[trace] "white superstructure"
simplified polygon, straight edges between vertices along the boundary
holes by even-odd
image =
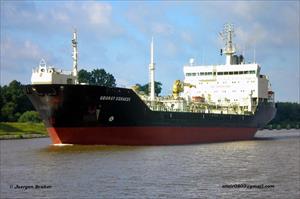
[[[254,63],[254,64],[223,65],[195,66],[184,66],[184,73],[185,77],[184,82],[192,84],[196,86],[191,88],[186,87],[181,95],[188,100],[198,97],[202,98],[208,103],[217,104],[221,106],[226,106],[230,105],[245,109],[252,110],[252,106],[256,105],[258,101],[268,100],[268,95],[269,81],[266,76],[260,74],[260,65]]]
[[[225,46],[221,51],[221,56],[223,53],[226,57],[226,64],[218,65],[197,65],[192,57],[188,65],[183,66],[184,77],[184,81],[176,80],[174,83],[172,96],[160,97],[154,97],[154,73],[153,46],[153,39],[151,43],[151,62],[149,65],[149,71],[151,90],[148,96],[138,92],[141,97],[152,110],[164,111],[195,112],[201,112],[227,114],[253,114],[259,103],[264,102],[274,101],[274,94],[271,90],[270,84],[268,78],[260,73],[261,67],[256,63],[246,64],[242,55],[235,55],[236,51],[233,41],[234,32],[233,25],[226,24],[223,31],[220,35],[224,41]]]
[[[218,105],[222,107],[229,106],[233,106],[240,110],[247,110],[252,112],[257,103],[261,101],[268,101],[269,81],[265,75],[260,74],[261,67],[256,63],[246,64],[245,65],[243,56],[234,55],[235,51],[232,40],[233,36],[233,25],[225,25],[225,29],[221,35],[225,42],[225,48],[221,50],[221,54],[223,50],[226,57],[226,64],[222,65],[211,65],[201,66],[194,63],[189,65],[184,66],[183,70],[184,74],[184,82],[185,82],[196,86],[191,88],[185,87],[184,91],[181,96],[189,100],[200,98],[206,102],[206,103]]]
[[[72,55],[73,61],[73,70],[71,71],[63,71],[59,69],[57,69],[52,66],[47,66],[45,61],[42,59],[38,67],[32,70],[31,83],[34,84],[77,84],[78,82],[77,78],[78,74],[78,60],[77,39],[77,34],[74,30],[72,42],[73,52],[73,57]]]

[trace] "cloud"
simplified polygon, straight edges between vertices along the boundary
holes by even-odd
[[[237,42],[235,43],[239,43],[243,48],[247,48],[252,47],[258,44],[265,43],[268,38],[268,34],[269,34],[265,28],[258,23],[254,23],[249,29],[246,29],[242,27],[237,27],[236,26],[235,31],[237,38]],[[249,30],[250,29],[252,30]]]
[[[10,39],[12,38],[8,38],[4,40],[1,40],[1,65],[2,69],[15,70],[17,70],[24,66],[24,65],[28,63],[35,62],[43,57],[48,58],[46,59],[51,59],[49,53],[45,52],[41,47],[29,40],[21,41],[17,41]],[[21,63],[17,61],[22,59],[23,64],[19,64]]]
[[[139,4],[132,6],[131,5],[125,14],[127,20],[131,25],[135,27],[135,29],[142,33],[146,35],[160,35],[169,36],[174,33],[175,28],[168,21],[165,14],[165,7],[161,6],[147,5],[139,3]]]
[[[94,3],[87,4],[82,6],[82,10],[87,13],[88,19],[89,19],[89,23],[97,25],[104,25],[106,26],[110,24],[111,20],[111,18],[112,8],[110,4],[103,3],[99,3],[93,2]]]
[[[176,56],[179,52],[178,46],[172,41],[167,41],[166,43],[165,41],[164,47],[165,45],[164,49],[165,53],[169,56],[172,57]]]
[[[19,30],[44,34],[54,30],[58,33],[66,30],[70,31],[75,27],[83,32],[87,32],[91,31],[101,33],[101,37],[109,37],[121,34],[123,33],[121,26],[117,25],[112,16],[113,9],[110,4],[103,2],[88,2],[84,3],[66,2],[55,4],[55,2],[47,2],[47,10],[39,11],[34,3],[29,3],[25,4],[17,2],[15,3],[4,3],[4,7],[2,15],[3,19],[1,19],[4,27]],[[40,2],[39,6],[43,6],[44,2]]]
[[[28,82],[30,78],[30,73],[33,67],[38,65],[41,58],[45,58],[47,60],[54,60],[50,53],[46,51],[37,44],[29,40],[21,41],[10,38],[1,39],[1,43],[0,45],[1,49],[0,60],[1,80],[1,84],[5,82],[9,82],[15,79],[22,82]]]
[[[52,10],[51,9],[50,14],[54,21],[59,23],[60,24],[69,24],[71,21],[71,19],[67,13],[63,12],[58,12],[54,10]]]
[[[224,12],[224,13],[235,16],[239,18],[239,20],[243,20],[246,21],[251,22],[256,19],[257,14],[259,14],[266,11],[268,8],[268,6],[264,3],[266,2],[260,2],[240,1],[235,1],[233,2],[229,2],[233,5],[231,6],[228,5],[229,8],[230,6],[230,12]]]
[[[243,45],[249,45],[254,43],[258,44],[263,43],[264,46],[277,47],[282,47],[289,45],[295,47],[299,45],[294,42],[299,40],[299,1],[289,1],[285,2],[281,1],[274,1],[270,2],[262,1],[226,1],[222,2],[207,2],[204,4],[199,3],[194,6],[194,14],[200,17],[200,19],[204,19],[211,22],[207,26],[216,25],[212,22],[218,21],[218,23],[224,24],[229,22],[235,24],[237,36],[243,43]]]
[[[173,32],[173,28],[172,26],[168,24],[160,23],[156,22],[156,23],[151,24],[151,28],[153,33],[156,34],[169,35],[173,33],[174,31]]]
[[[194,39],[191,33],[186,31],[182,31],[181,34],[181,39],[185,42],[191,44],[195,43],[194,42]]]
[[[50,2],[42,2],[36,3],[32,2],[12,1],[5,1],[1,3],[1,70],[2,74],[7,73],[14,74],[32,67],[38,64],[37,62],[43,57],[50,63],[58,63],[61,68],[63,64],[69,65],[71,49],[66,47],[70,46],[69,42],[73,28],[77,28],[80,36],[79,40],[83,39],[87,36],[90,44],[95,46],[95,41],[108,41],[112,38],[120,36],[123,32],[121,26],[117,25],[112,16],[112,7],[109,3],[99,2],[78,3],[72,2],[64,2],[57,4]],[[69,39],[61,41],[62,35],[66,35],[67,31]],[[100,58],[107,56],[103,53],[96,57]],[[78,44],[82,46],[85,44]]]

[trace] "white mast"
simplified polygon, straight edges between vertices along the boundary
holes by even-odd
[[[150,84],[150,100],[153,101],[154,101],[155,97],[155,87],[154,72],[155,68],[154,57],[154,49],[153,38],[152,36],[151,47],[150,45],[151,50],[150,61],[149,68]]]
[[[75,84],[79,83],[78,82],[77,76],[78,74],[78,68],[77,70],[78,62],[78,56],[77,43],[78,45],[77,38],[77,34],[76,30],[74,30],[73,35],[72,43],[73,51],[73,56],[72,54],[73,62],[73,75],[75,78]]]
[[[226,56],[226,65],[231,65],[232,63],[232,56],[235,52],[235,47],[234,49],[232,38],[234,35],[234,29],[233,24],[228,24],[228,23],[224,25],[224,29],[222,33],[220,33],[221,36],[225,43],[224,53]]]

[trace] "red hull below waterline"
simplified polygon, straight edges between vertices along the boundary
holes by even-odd
[[[253,138],[257,130],[256,128],[211,128],[189,127],[99,127],[55,128],[52,127],[47,129],[53,144],[69,144],[92,145],[168,145],[191,144],[202,143],[217,142],[241,140],[249,140]]]

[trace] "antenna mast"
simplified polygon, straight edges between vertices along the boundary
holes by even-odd
[[[77,43],[78,45],[77,38],[77,33],[76,28],[73,33],[72,45],[73,49],[73,56],[72,54],[73,62],[73,72],[72,70],[73,75],[75,78],[75,84],[79,83],[78,82],[78,67],[77,69],[78,65],[78,54]]]
[[[224,26],[223,32],[220,33],[221,38],[222,38],[225,43],[225,46],[223,50],[225,55],[226,55],[226,65],[231,65],[232,61],[232,56],[235,52],[235,50],[232,39],[234,35],[234,29],[233,24],[226,23]]]
[[[153,101],[154,101],[155,97],[155,87],[154,72],[155,68],[154,57],[154,49],[153,38],[152,36],[151,47],[150,45],[151,50],[149,51],[151,51],[149,68],[150,84],[150,100]]]

